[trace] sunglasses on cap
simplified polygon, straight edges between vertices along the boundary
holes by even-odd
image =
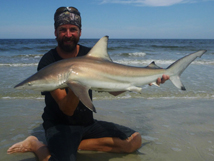
[[[67,11],[73,13],[74,13],[80,16],[80,12],[74,7],[60,7],[56,10],[55,15],[59,15],[60,14]]]

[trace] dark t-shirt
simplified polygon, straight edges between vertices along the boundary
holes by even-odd
[[[42,117],[44,121],[43,126],[45,130],[46,130],[51,127],[58,124],[71,125],[87,126],[93,123],[94,122],[93,115],[92,111],[91,111],[83,105],[81,101],[79,103],[73,115],[71,116],[66,115],[60,110],[58,105],[54,99],[51,95],[50,92],[42,92],[43,95],[45,95],[45,103],[46,105],[44,109],[44,113],[43,113]],[[62,59],[58,54],[56,49],[51,49],[50,51],[45,54],[44,55],[41,59],[39,63],[37,71],[38,70],[39,70],[50,64],[60,60],[62,60]],[[90,50],[91,49],[80,45],[80,49],[78,55],[76,56],[83,56],[87,54]],[[93,91],[89,90],[89,94],[92,100],[92,92]]]

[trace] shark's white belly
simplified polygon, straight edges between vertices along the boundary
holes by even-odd
[[[77,73],[79,74],[75,76],[73,75],[71,80],[82,85],[88,87],[86,88],[98,91],[104,91],[108,92],[113,91],[135,91],[140,92],[141,88],[138,87],[149,83],[150,83],[155,80],[160,76],[163,74],[161,74],[153,75],[145,77],[134,77],[134,79],[131,75],[130,77],[125,76],[125,77],[121,75],[122,76],[117,75],[119,76],[108,75],[103,73],[96,72],[96,74],[92,75],[94,74],[89,75],[86,73]]]

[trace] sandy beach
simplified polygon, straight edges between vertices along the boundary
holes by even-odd
[[[213,99],[145,99],[134,98],[130,99],[100,100],[94,101],[98,113],[94,115],[96,119],[110,121],[131,127],[142,134],[142,147],[137,152],[130,154],[119,154],[85,151],[79,151],[77,161],[131,161],[181,161],[209,161],[214,160],[214,118]],[[45,143],[44,131],[41,125],[42,121],[41,116],[44,105],[43,100],[39,99],[12,99],[1,99],[1,105],[0,112],[5,114],[0,117],[1,128],[0,137],[0,160],[9,161],[36,161],[35,155],[29,152],[22,154],[13,154],[9,155],[5,152],[11,145],[24,139],[30,135],[36,136]]]

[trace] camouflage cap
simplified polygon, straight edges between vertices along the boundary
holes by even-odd
[[[81,24],[81,18],[80,13],[76,8],[72,7],[61,7],[57,9],[54,15],[54,19],[55,23],[54,24],[56,30],[60,25],[69,24],[75,25],[79,27],[81,30],[82,25]]]

